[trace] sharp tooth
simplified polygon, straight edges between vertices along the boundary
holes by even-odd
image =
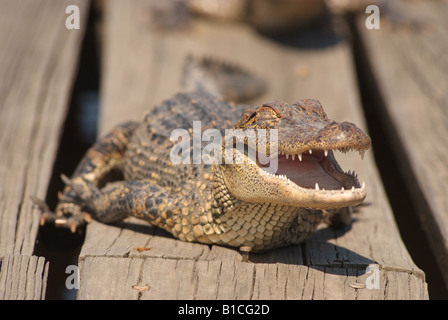
[[[355,188],[356,187],[352,186],[351,191],[352,192],[354,192]]]
[[[286,153],[286,159],[289,159],[289,154]]]
[[[298,154],[298,157],[299,161],[302,161],[302,154]]]
[[[328,155],[328,150],[324,150],[324,154],[326,158]]]
[[[360,154],[362,161],[364,159],[364,155],[366,151],[367,150],[359,150],[359,154]]]
[[[342,187],[341,190],[343,193],[345,191],[344,187]]]
[[[292,154],[291,156],[293,161],[295,158],[295,154]]]
[[[312,154],[312,150],[310,148],[309,153]]]
[[[319,190],[319,187],[317,182],[315,185],[315,190]]]
[[[365,189],[365,182],[363,182],[361,188],[361,189]]]

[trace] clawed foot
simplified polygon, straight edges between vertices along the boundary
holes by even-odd
[[[68,228],[74,234],[78,228],[86,223],[91,222],[92,218],[89,213],[82,211],[82,206],[76,203],[65,201],[62,200],[58,205],[55,212],[51,211],[48,206],[43,200],[33,197],[31,197],[35,205],[39,208],[41,212],[40,225],[51,224],[51,223],[58,227]],[[89,182],[79,183],[75,182],[64,175],[60,175],[65,184],[71,187],[80,199],[85,200],[89,199],[96,190],[96,187],[92,187]]]
[[[78,228],[86,223],[89,223],[92,219],[90,215],[86,212],[81,212],[79,208],[75,205],[66,203],[61,205],[62,206],[66,205],[68,208],[69,204],[73,209],[75,208],[79,210],[72,210],[80,212],[77,214],[70,213],[70,216],[64,215],[63,211],[60,207],[57,213],[51,211],[46,203],[40,199],[34,198],[36,197],[31,197],[35,205],[39,208],[41,212],[40,225],[42,226],[46,224],[53,224],[57,227],[68,228],[74,234]]]

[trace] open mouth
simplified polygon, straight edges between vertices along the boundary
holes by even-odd
[[[334,150],[324,150],[316,149],[300,150],[296,153],[285,153],[279,148],[279,152],[264,154],[248,147],[243,154],[234,148],[237,161],[243,159],[245,162],[221,166],[224,180],[229,191],[241,200],[254,203],[273,203],[303,208],[324,210],[359,205],[367,196],[365,184],[360,185],[354,172],[344,172],[338,164],[333,154]],[[335,150],[345,152],[354,150],[360,152],[362,157],[367,148],[345,147],[335,148]]]
[[[270,157],[257,153],[257,164],[264,172],[277,178],[292,182],[300,188],[316,190],[353,190],[364,187],[359,184],[356,174],[349,171],[344,173],[334,158],[332,150],[322,150],[312,149],[301,153],[295,154],[291,154],[280,152]],[[358,150],[363,158],[365,150]],[[350,151],[349,149],[341,149],[340,151],[345,152]],[[272,160],[276,158],[277,162],[274,166]]]

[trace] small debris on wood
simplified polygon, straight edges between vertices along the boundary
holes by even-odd
[[[349,286],[355,289],[363,289],[367,286],[365,284],[357,282],[353,282],[349,284]]]
[[[133,284],[132,289],[140,292],[149,291],[150,287],[151,286],[145,285],[134,285]]]
[[[148,248],[141,247],[137,247],[132,250],[134,250],[140,253],[145,251],[149,251],[153,248],[150,247]]]

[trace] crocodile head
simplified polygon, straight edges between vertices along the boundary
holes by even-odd
[[[354,124],[346,122],[339,123],[329,119],[318,101],[306,99],[291,105],[283,102],[276,102],[265,104],[258,108],[246,110],[234,126],[235,131],[244,134],[234,134],[232,146],[233,162],[224,161],[220,166],[225,183],[230,192],[238,199],[254,203],[270,203],[314,209],[329,209],[356,205],[362,202],[366,196],[365,184],[360,185],[355,174],[350,172],[344,172],[337,163],[333,151],[358,151],[362,157],[370,145],[370,138]],[[235,140],[247,148],[236,148]]]

